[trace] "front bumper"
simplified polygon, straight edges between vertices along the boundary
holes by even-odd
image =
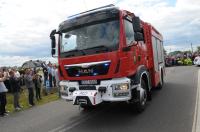
[[[60,84],[61,88],[62,86],[60,93],[61,91],[61,98],[64,98],[62,99],[73,101],[73,104],[77,105],[78,104],[82,103],[82,100],[81,99],[85,100],[84,98],[87,97],[87,105],[88,104],[95,105],[100,103],[104,101],[118,102],[121,101],[127,101],[131,99],[131,95],[130,80],[129,78],[115,78],[111,80],[102,80],[99,85],[95,85],[96,89],[97,90],[87,90],[79,89],[79,83],[75,81],[61,81]],[[127,84],[128,88],[129,89],[121,90],[115,90],[113,87],[113,85],[118,85],[121,84]],[[103,92],[101,91],[100,93],[99,88],[102,87],[106,88],[107,89]],[[71,92],[69,92],[69,88],[71,87],[75,88],[75,91]],[[78,100],[79,98],[81,101]],[[89,103],[88,101],[89,99]]]

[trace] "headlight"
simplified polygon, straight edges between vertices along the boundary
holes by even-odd
[[[112,89],[113,95],[115,97],[123,97],[121,96],[127,97],[128,96],[130,92],[129,88],[129,84],[125,83],[121,83],[123,84],[113,84],[112,87],[113,91]]]
[[[125,83],[123,84],[113,84],[112,86],[113,90],[124,90],[124,91],[129,89],[129,84]]]

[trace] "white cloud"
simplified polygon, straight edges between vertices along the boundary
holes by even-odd
[[[200,43],[196,44],[192,44],[192,47],[191,44],[185,45],[175,45],[173,44],[165,46],[164,47],[168,54],[169,53],[175,51],[188,51],[188,50],[192,51],[193,49],[194,53],[197,49],[197,46],[200,46]]]
[[[162,33],[166,41],[167,47],[178,47],[173,49],[178,49],[186,47],[189,43],[200,44],[200,0],[177,0],[174,5],[171,5],[168,0],[165,1],[161,0],[91,0],[23,0],[4,0],[0,2],[0,37],[0,65],[18,65],[20,62],[18,60],[14,63],[1,58],[7,58],[7,60],[15,60],[19,55],[21,60],[29,59],[29,56],[38,57],[50,57],[50,45],[49,34],[52,29],[57,28],[59,23],[65,20],[67,16],[71,15],[87,10],[112,3],[113,3],[124,9],[128,9],[128,10],[133,12],[137,15],[141,17],[145,21],[151,23]]]
[[[31,57],[27,57],[13,56],[0,56],[0,60],[1,64],[0,62],[0,67],[3,66],[19,66],[24,62],[31,59],[29,58]]]
[[[186,46],[182,47],[184,46],[172,45],[167,45],[169,46],[164,46],[166,51],[167,51],[167,53],[175,51],[184,51],[189,49],[191,47],[188,46],[184,47]]]
[[[25,61],[34,60],[41,60],[46,62],[47,64],[49,61],[53,63],[57,63],[57,59],[50,57],[42,57],[38,58],[31,56],[23,56],[25,57],[21,56],[0,56],[0,60],[1,64],[0,62],[0,67],[5,66],[22,66],[22,65]]]

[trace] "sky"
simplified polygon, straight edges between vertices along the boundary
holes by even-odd
[[[144,21],[151,23],[160,32],[161,32],[164,38],[164,44],[165,48],[168,52],[178,50],[191,50],[191,42],[194,49],[198,46],[200,46],[200,0],[0,0],[0,66],[20,66],[24,61],[31,60],[40,59],[48,61],[55,61],[50,54],[50,42],[49,35],[52,29],[56,29],[61,22],[67,19],[68,16],[91,9],[109,4],[114,4],[122,9],[125,9],[135,13],[134,14],[138,16]]]

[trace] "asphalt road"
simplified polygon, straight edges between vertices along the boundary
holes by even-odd
[[[191,132],[192,130],[196,97],[197,84],[198,72],[199,67],[192,66],[184,67],[175,67],[167,68],[167,76],[165,80],[165,85],[162,90],[153,90],[153,100],[147,104],[146,110],[142,113],[138,114],[127,105],[123,103],[107,104],[102,105],[94,109],[87,111],[83,110],[78,107],[66,102],[63,100],[52,102],[42,106],[37,106],[25,111],[20,112],[12,114],[9,116],[0,119],[0,132],[55,132],[59,131],[62,132],[66,131],[73,132]]]

